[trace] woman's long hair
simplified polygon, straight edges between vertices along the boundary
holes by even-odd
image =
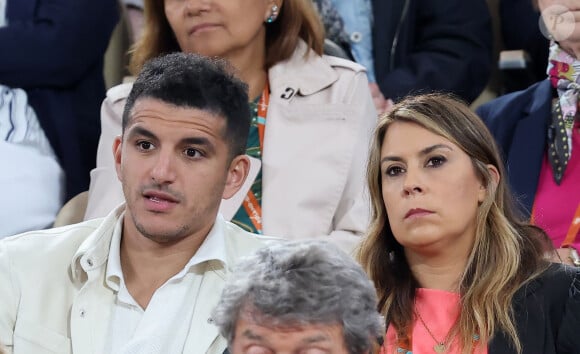
[[[273,22],[266,24],[266,53],[265,64],[267,69],[279,62],[286,60],[292,55],[298,44],[300,38],[316,53],[321,55],[323,51],[324,37],[324,29],[318,14],[310,0],[287,0],[282,3],[277,19]],[[129,67],[131,73],[135,75],[139,72],[146,61],[157,56],[174,52],[181,51],[174,34],[165,15],[164,0],[144,0],[144,9],[145,23],[143,32],[140,38],[130,51],[131,57]]]
[[[502,331],[512,340],[514,347],[520,353],[522,349],[514,323],[512,300],[515,294],[523,285],[543,272],[549,264],[542,257],[548,245],[543,231],[521,221],[516,212],[507,183],[502,161],[493,137],[481,120],[462,102],[449,95],[439,94],[429,94],[405,99],[394,107],[392,111],[381,117],[374,135],[367,171],[367,179],[372,205],[372,221],[369,231],[358,252],[358,259],[374,282],[379,296],[379,309],[386,317],[388,323],[393,325],[399,336],[406,336],[412,329],[413,323],[415,292],[419,285],[413,275],[406,260],[403,248],[395,239],[390,227],[382,195],[380,160],[381,147],[387,130],[392,123],[399,121],[415,123],[447,139],[458,146],[471,158],[476,174],[486,187],[487,196],[479,206],[476,219],[476,232],[473,249],[469,255],[465,271],[459,280],[460,302],[460,316],[451,333],[459,336],[463,353],[471,353],[477,343],[486,344],[497,331]],[[501,178],[496,184],[486,165],[495,165]],[[473,343],[473,334],[478,334],[481,341]]]

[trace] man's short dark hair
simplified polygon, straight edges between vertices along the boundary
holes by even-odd
[[[203,110],[224,118],[226,124],[224,138],[229,146],[231,157],[244,154],[251,120],[248,96],[248,86],[239,79],[234,76],[232,67],[223,59],[209,58],[194,54],[180,53],[170,54],[155,58],[147,62],[138,76],[127,99],[123,114],[122,125],[123,133],[131,118],[130,114],[137,100],[144,98],[153,98],[178,107],[185,107]]]

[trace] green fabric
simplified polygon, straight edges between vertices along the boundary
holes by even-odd
[[[257,118],[257,110],[260,97],[250,103],[250,106],[252,119],[246,149],[247,155],[261,160],[261,155],[258,129]],[[257,231],[250,219],[245,209],[242,204],[231,221],[245,230],[250,232],[257,233]],[[261,207],[262,195],[262,171],[261,168],[250,190],[254,193],[254,194]]]

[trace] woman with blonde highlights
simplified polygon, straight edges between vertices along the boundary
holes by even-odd
[[[500,156],[491,135],[483,123],[465,104],[447,95],[431,94],[404,99],[380,119],[373,138],[367,175],[372,205],[372,220],[369,234],[359,250],[359,260],[376,286],[379,298],[379,310],[385,315],[388,327],[382,353],[572,353],[580,350],[580,337],[575,333],[580,326],[580,278],[577,270],[547,262],[543,256],[550,242],[541,230],[522,222],[514,211]]]
[[[321,22],[310,0],[145,0],[145,29],[132,51],[131,70],[136,74],[146,61],[161,54],[180,51],[227,59],[239,77],[248,84],[252,118],[252,125],[247,143],[247,151],[252,163],[248,179],[237,195],[222,202],[220,211],[224,217],[248,231],[292,238],[323,238],[338,245],[350,254],[368,226],[369,214],[364,188],[364,167],[372,130],[376,122],[376,113],[370,93],[364,68],[353,62],[323,54],[324,32]],[[88,206],[85,218],[103,216],[123,201],[110,150],[115,136],[121,133],[121,115],[130,86],[126,84],[110,89],[102,111],[102,131],[96,169],[92,172]]]

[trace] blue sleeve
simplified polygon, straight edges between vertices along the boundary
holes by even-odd
[[[349,36],[349,41],[354,59],[360,64],[364,66],[367,70],[367,76],[370,82],[376,82],[374,71],[374,64],[372,48],[372,10],[370,0],[332,0],[333,4],[343,20],[345,29]]]
[[[0,58],[0,83],[13,87],[27,88],[50,87],[67,87],[73,85],[83,78],[86,72],[102,62],[113,29],[118,20],[119,11],[117,0],[37,0],[34,17],[26,20],[12,20],[8,17],[8,26],[0,28],[0,47],[2,51]],[[29,0],[7,0],[12,1],[31,1]]]

